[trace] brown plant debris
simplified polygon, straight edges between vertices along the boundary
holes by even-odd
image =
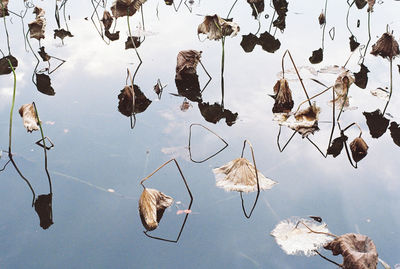
[[[360,137],[356,137],[350,144],[350,147],[353,159],[356,163],[363,159],[367,154],[368,148],[369,148],[365,141]]]
[[[45,61],[49,61],[51,58],[52,57],[45,52],[45,48],[43,45],[38,52],[38,53],[44,62]]]
[[[360,67],[360,71],[356,73],[354,73],[355,81],[354,83],[359,87],[363,89],[365,89],[368,83],[368,73],[370,72],[368,68],[363,64],[361,64]]]
[[[323,61],[323,49],[321,48],[312,52],[312,56],[310,57],[309,58],[310,63],[315,64],[317,64]]]
[[[238,116],[238,113],[232,113],[230,110],[226,109],[219,104],[215,102],[212,106],[207,102],[200,103],[199,101],[198,106],[201,113],[201,114],[206,121],[216,124],[218,122],[225,117],[225,121],[228,126],[232,126],[235,123]]]
[[[285,79],[281,79],[276,82],[276,83],[273,89],[274,89],[274,96],[275,102],[272,110],[274,114],[275,113],[289,113],[293,107],[294,103],[292,98],[292,94],[288,84],[288,81]]]
[[[345,234],[338,237],[326,245],[324,248],[332,251],[333,255],[343,255],[343,260],[342,269],[376,269],[378,261],[378,254],[375,246],[372,240],[368,237],[364,235],[351,233],[353,234]]]
[[[0,18],[4,17],[9,15],[8,8],[8,6],[9,0],[0,0]]]
[[[273,0],[273,5],[275,9],[275,10],[278,15],[277,19],[273,22],[273,25],[282,31],[285,29],[286,25],[285,21],[286,19],[286,14],[288,11],[288,2],[285,0]]]
[[[192,108],[192,106],[189,101],[185,100],[184,100],[180,107],[180,109],[182,112],[186,112],[191,106]]]
[[[38,130],[39,128],[37,124],[38,124],[38,120],[36,116],[35,110],[33,104],[25,104],[20,107],[19,112],[20,116],[23,118],[23,122],[24,126],[27,130],[27,132],[30,132]]]
[[[322,27],[326,22],[326,18],[323,12],[322,11],[318,18],[319,23]]]
[[[53,223],[52,206],[52,193],[44,195],[39,195],[34,204],[35,210],[39,217],[40,221],[40,226],[45,230],[49,228]]]
[[[221,18],[217,15],[216,14],[212,16],[211,15],[205,16],[203,23],[201,23],[198,27],[198,31],[197,29],[198,34],[205,34],[209,40],[218,40],[225,36],[229,36],[233,37],[237,35],[237,34],[240,30],[240,28],[238,24],[233,22],[230,20],[226,20]]]
[[[358,9],[362,9],[367,5],[367,1],[365,0],[355,0],[355,3]]]
[[[45,38],[45,31],[46,23],[46,19],[44,18],[45,12],[43,9],[36,6],[34,9],[33,13],[36,14],[36,19],[32,22],[28,24],[30,34],[30,38],[34,38],[38,40]]]
[[[389,129],[391,134],[391,136],[395,144],[400,147],[400,125],[395,122],[391,122]]]
[[[146,1],[147,0],[115,0],[111,7],[111,11],[113,15],[113,17],[117,19],[117,18],[127,16],[131,16],[135,14]]]
[[[109,11],[104,11],[103,15],[103,19],[102,17],[101,22],[103,23],[105,30],[106,31],[110,29],[112,25],[114,19],[113,18]]]
[[[201,51],[191,50],[185,50],[179,52],[177,58],[176,72],[176,76],[178,77],[183,74],[195,74],[197,73],[196,69],[199,62],[200,61],[202,52]]]
[[[375,4],[376,0],[367,0],[368,4],[368,7],[367,11],[369,12],[373,12],[373,8]]]
[[[257,19],[257,15],[262,13],[264,11],[265,5],[264,0],[247,0],[247,1],[252,9],[252,17],[253,15],[255,19]]]
[[[356,41],[354,35],[353,35],[349,38],[350,42],[350,48],[351,52],[352,52],[358,48],[360,44],[360,43]]]
[[[382,113],[378,108],[377,110],[376,110],[372,112],[363,112],[364,117],[365,116],[368,127],[372,138],[378,138],[380,137],[386,132],[389,125],[389,119],[386,119]]]
[[[128,36],[127,41],[125,43],[125,50],[130,49],[139,48],[141,44],[140,37],[133,36],[131,37]]]
[[[267,31],[261,34],[260,35],[258,44],[262,46],[263,50],[264,50],[270,53],[273,53],[280,48],[281,44],[279,40],[274,37]]]
[[[255,46],[257,45],[259,41],[257,36],[251,33],[247,34],[249,35],[244,35],[242,36],[242,40],[240,44],[244,51],[248,53],[253,51]]]
[[[54,32],[54,39],[56,39],[56,37],[60,38],[62,40],[66,37],[73,37],[73,36],[70,31],[68,31],[64,29],[55,29]]]
[[[331,155],[335,158],[340,154],[344,146],[348,139],[348,137],[343,134],[341,136],[334,139],[329,147],[327,151],[327,155]]]
[[[37,74],[36,72],[36,86],[39,92],[40,92],[47,95],[54,96],[55,94],[55,92],[51,85],[51,80],[49,76],[45,74]]]
[[[152,101],[147,98],[137,85],[134,85],[132,90],[132,86],[125,86],[121,91],[118,97],[119,100],[118,109],[121,113],[122,114],[128,117],[132,116],[131,115],[144,112],[152,102]]]
[[[372,47],[372,49],[371,53],[375,56],[379,55],[380,56],[384,58],[392,59],[400,54],[398,41],[397,42],[392,34],[388,33],[384,33],[379,39]]]
[[[110,33],[109,30],[105,30],[105,35],[110,41],[114,41],[119,40],[119,35],[120,31],[116,31],[115,33]]]
[[[145,188],[142,193],[140,197],[139,204],[139,212],[141,220],[143,225],[147,231],[151,231],[157,228],[166,208],[170,207],[173,202],[173,198],[155,189]]]
[[[9,55],[2,58],[0,58],[0,75],[10,74],[12,72],[12,68],[11,69],[10,63],[11,61],[11,64],[14,69],[18,66],[18,61],[14,56],[10,55]]]

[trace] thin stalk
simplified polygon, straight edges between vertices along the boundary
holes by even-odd
[[[3,16],[3,20],[6,34],[7,40],[7,45],[9,53],[9,55],[11,55],[10,46],[9,35],[6,23],[6,16]],[[1,7],[1,8],[4,12],[5,14],[5,11],[4,6],[2,1],[0,1]]]
[[[325,36],[326,22],[327,6],[328,0],[325,0],[325,6],[324,10],[325,22],[323,26],[322,41],[322,50],[324,50],[324,44]]]
[[[274,19],[276,14],[276,10],[274,8],[274,12],[272,17],[271,20],[269,28],[268,33],[270,33],[272,28],[273,22]]]
[[[277,142],[278,148],[280,152],[283,152],[287,146],[293,138],[294,136],[297,132],[297,130],[296,132],[295,130],[289,139],[286,143],[283,148],[280,147],[280,143],[279,143],[281,131],[281,127],[282,127],[280,124],[279,129],[279,130],[277,138]]]
[[[12,145],[12,128],[13,116],[13,112],[15,104],[16,88],[16,75],[15,70],[10,60],[7,57],[8,62],[13,74],[13,92],[12,103],[10,112],[9,129],[9,143],[8,154],[11,159],[12,155],[12,149],[11,151]]]
[[[315,95],[299,104],[298,108],[295,113],[296,114],[300,109],[300,108],[304,103],[309,102],[313,99],[323,94],[332,88],[332,87],[333,86],[329,87],[321,92]]]
[[[132,36],[131,29],[130,25],[129,16],[127,16],[127,20],[129,36],[134,47],[134,49],[138,58],[140,62],[138,66],[135,71],[134,75],[133,76],[133,80],[131,81],[134,81],[138,71],[140,68],[142,64],[142,60],[138,52],[134,41]],[[129,7],[128,9],[128,15],[129,13]]]
[[[201,65],[203,69],[206,73],[209,78],[209,79],[201,91],[202,94],[203,92],[209,84],[211,82],[212,78],[211,76],[206,69],[201,60],[199,60],[199,62]]]
[[[254,34],[256,35],[258,34],[261,28],[261,22],[259,17],[259,13],[257,9],[257,8],[253,2],[252,5],[255,11],[257,16],[258,26],[257,32]]]
[[[239,0],[235,0],[235,1],[231,7],[226,18],[228,19],[234,7],[238,1]]]
[[[391,57],[390,60],[390,89],[389,98],[387,102],[383,111],[383,115],[384,115],[387,108],[391,99],[393,86],[392,71],[393,71],[392,64],[393,61]]]
[[[332,263],[341,268],[344,267],[340,264],[339,264],[332,260],[326,257],[321,254],[316,250],[314,250],[320,257]]]
[[[36,198],[34,190],[32,186],[26,177],[25,178],[19,169],[14,161],[12,156],[10,154],[9,158],[10,160],[17,172],[20,176],[26,183],[27,184],[31,191],[33,196],[32,201],[32,207],[34,206],[35,196]]]
[[[369,38],[366,45],[364,52],[364,55],[362,56],[362,60],[361,64],[363,64],[365,60],[365,58],[369,44],[371,40],[371,35],[370,22],[371,12],[368,12],[368,34]]]
[[[352,6],[354,5],[355,1],[356,0],[352,0],[354,1],[349,5],[347,12],[346,19],[346,26],[351,35],[354,36],[349,26],[349,13]]]
[[[317,234],[322,234],[327,235],[332,237],[337,238],[338,236],[334,234],[326,232],[320,232],[312,230],[311,228],[302,221],[299,221],[298,224],[300,224],[300,223],[304,225],[310,232]],[[297,224],[296,227],[297,229]]]
[[[225,37],[222,37],[221,41],[222,43],[222,49],[221,66],[221,98],[222,98],[221,102],[221,106],[224,107],[224,71],[225,53],[225,47],[224,49],[225,43]]]

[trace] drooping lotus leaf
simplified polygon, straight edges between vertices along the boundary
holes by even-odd
[[[105,30],[106,31],[110,29],[112,25],[114,19],[113,18],[109,11],[104,11],[103,15],[103,19],[102,17],[101,22],[103,23]]]
[[[285,0],[273,0],[273,5],[275,9],[275,10],[278,15],[277,19],[273,22],[273,25],[278,28],[282,31],[285,29],[286,25],[285,21],[286,19],[286,14],[288,11],[288,2]]]
[[[392,34],[388,33],[384,33],[379,39],[372,47],[372,51],[371,52],[374,56],[378,56],[378,55],[384,58],[392,59],[400,54],[399,47],[399,45]]]
[[[62,28],[63,29],[55,29],[54,32],[54,39],[56,39],[56,37],[60,38],[62,40],[66,37],[73,37],[73,36],[70,31],[68,31]]]
[[[274,38],[271,34],[266,31],[260,35],[258,44],[262,46],[263,50],[264,50],[270,53],[273,53],[280,48],[281,44],[279,40]]]
[[[24,126],[27,130],[27,132],[30,132],[35,131],[39,129],[38,124],[38,119],[37,119],[34,107],[32,104],[25,104],[20,107],[19,112],[20,116],[23,118],[23,122]]]
[[[348,91],[351,85],[354,83],[355,79],[353,73],[348,70],[344,70],[346,71],[341,72],[339,76],[337,78],[334,85],[334,90],[337,96],[340,97],[345,97],[348,93]]]
[[[360,67],[360,71],[356,73],[354,73],[355,78],[355,82],[354,83],[359,87],[363,89],[365,89],[368,83],[368,74],[366,73],[370,72],[368,68],[363,64],[361,64]]]
[[[179,52],[177,58],[176,72],[176,76],[179,78],[180,75],[184,73],[187,74],[195,74],[197,73],[196,69],[199,62],[200,61],[202,52],[201,51],[191,50],[185,50]]]
[[[389,129],[391,134],[391,136],[395,144],[400,147],[400,125],[395,122],[391,122]]]
[[[321,13],[318,18],[318,19],[320,26],[323,26],[326,22],[326,18],[323,12],[321,12]]]
[[[358,9],[362,9],[367,5],[367,1],[365,0],[355,0],[355,3]]]
[[[197,74],[189,73],[181,73],[180,75],[175,77],[175,83],[178,90],[178,94],[181,96],[185,97],[191,101],[196,102],[202,102],[202,96],[199,81],[198,75]]]
[[[139,204],[139,212],[141,220],[143,225],[147,231],[151,231],[157,228],[166,208],[172,205],[174,199],[155,189],[145,188],[142,193],[140,197]]]
[[[133,36],[131,37],[128,36],[127,41],[125,43],[125,50],[130,49],[139,48],[141,44],[140,37]]]
[[[294,103],[292,98],[292,94],[288,84],[288,81],[285,79],[282,79],[278,80],[274,87],[274,91],[275,97],[274,95],[275,102],[272,110],[274,114],[275,113],[289,113],[293,107]]]
[[[12,69],[11,67],[12,66],[14,70],[18,65],[18,61],[14,56],[10,55],[0,58],[0,75],[10,74],[12,71]],[[11,66],[10,66],[10,62],[11,62]]]
[[[327,151],[327,155],[331,155],[335,158],[340,154],[344,146],[344,145],[348,139],[348,137],[344,135],[341,135],[341,136],[334,139],[329,147]]]
[[[319,131],[318,122],[319,115],[320,109],[314,101],[313,105],[299,111],[292,117],[287,118],[283,117],[279,122],[280,125],[287,126],[293,130],[294,130],[301,134],[303,138],[307,137],[308,135],[313,134],[317,131]]]
[[[309,58],[310,63],[315,64],[317,64],[323,61],[323,49],[321,48],[312,52],[312,56],[310,57]]]
[[[54,96],[55,94],[55,92],[51,85],[51,80],[49,76],[45,74],[40,74],[36,73],[36,86],[39,92],[40,92],[47,95]]]
[[[45,52],[45,48],[43,45],[41,48],[40,46],[40,51],[38,53],[44,62],[45,61],[49,61],[51,58],[52,57]]]
[[[105,30],[105,35],[110,41],[114,41],[119,40],[119,35],[120,31],[116,31],[115,33],[110,33],[109,30]],[[127,40],[128,44],[130,43]],[[140,44],[139,45],[140,47]]]
[[[134,114],[141,113],[145,111],[152,102],[152,101],[147,98],[137,85],[134,85],[132,90],[132,86],[125,86],[121,91],[118,97],[119,100],[118,109],[120,113],[128,117],[132,116]],[[134,102],[133,101],[133,97],[134,99],[135,97]]]
[[[135,14],[146,1],[147,0],[115,0],[111,7],[111,11],[113,15],[113,17],[117,19],[117,18],[127,16],[131,16]]]
[[[242,40],[240,44],[244,51],[248,53],[253,51],[255,46],[257,45],[259,41],[257,36],[251,33],[247,34],[249,35],[244,35],[242,36]]]
[[[372,112],[363,112],[364,117],[365,116],[368,127],[372,138],[378,138],[380,137],[386,132],[389,125],[389,119],[385,118],[381,111],[378,109]]]
[[[350,48],[351,52],[352,52],[358,48],[360,44],[360,43],[356,41],[354,35],[353,35],[349,38],[350,42]]]
[[[264,0],[247,0],[247,1],[252,9],[252,17],[253,15],[255,19],[257,19],[257,15],[262,13],[264,11],[265,5]]]
[[[36,14],[36,17],[34,21],[28,24],[30,34],[30,38],[34,38],[38,40],[45,38],[45,31],[46,21],[44,17],[45,13],[45,12],[42,8],[36,7],[35,7],[33,13]]]
[[[367,154],[368,152],[368,146],[364,140],[360,137],[356,137],[350,144],[350,148],[352,155],[353,159],[356,163],[363,159]]]
[[[52,193],[45,195],[39,195],[37,199],[36,199],[34,203],[35,209],[39,217],[40,221],[40,226],[45,230],[49,228],[53,223],[52,206]]]
[[[2,18],[9,15],[8,8],[8,6],[9,0],[0,0],[0,18]]]
[[[238,114],[239,113],[232,113],[230,110],[226,109],[219,104],[215,102],[212,106],[207,102],[200,103],[199,101],[198,106],[201,113],[201,114],[206,121],[210,122],[215,124],[222,119],[225,118],[225,121],[228,126],[232,126],[236,121]]]
[[[240,28],[238,24],[233,22],[230,20],[226,20],[221,18],[216,14],[212,16],[209,16],[211,15],[205,16],[203,23],[200,24],[197,31],[199,35],[201,33],[207,35],[208,40],[218,40],[225,36],[229,36],[233,37],[237,35],[237,34],[240,30]]]
[[[218,168],[213,169],[213,172],[216,178],[216,186],[222,188],[227,191],[235,191],[248,193],[250,192],[254,192],[258,190],[257,183],[257,179],[255,169],[253,165],[245,158],[237,158],[222,166]],[[258,169],[257,172],[259,184],[259,189],[264,190],[271,189],[277,182],[265,177]]]
[[[332,241],[327,244],[324,248],[332,251],[333,255],[343,255],[342,269],[376,269],[378,261],[378,254],[375,246],[372,240],[368,237],[364,235],[351,233],[352,234],[345,234],[338,237]]]

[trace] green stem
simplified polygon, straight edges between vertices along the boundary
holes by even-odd
[[[15,70],[10,60],[7,58],[9,65],[13,73],[14,80],[13,83],[14,83],[13,88],[13,92],[12,103],[10,112],[9,131],[9,144],[8,153],[11,158],[12,155],[12,150],[11,152],[12,142],[12,128],[13,116],[13,112],[15,104],[16,88],[16,75]]]

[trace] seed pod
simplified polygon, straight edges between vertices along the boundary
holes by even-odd
[[[360,137],[357,137],[351,142],[350,147],[352,154],[353,160],[356,162],[358,162],[364,158],[367,154],[368,148],[369,148],[365,141]]]

